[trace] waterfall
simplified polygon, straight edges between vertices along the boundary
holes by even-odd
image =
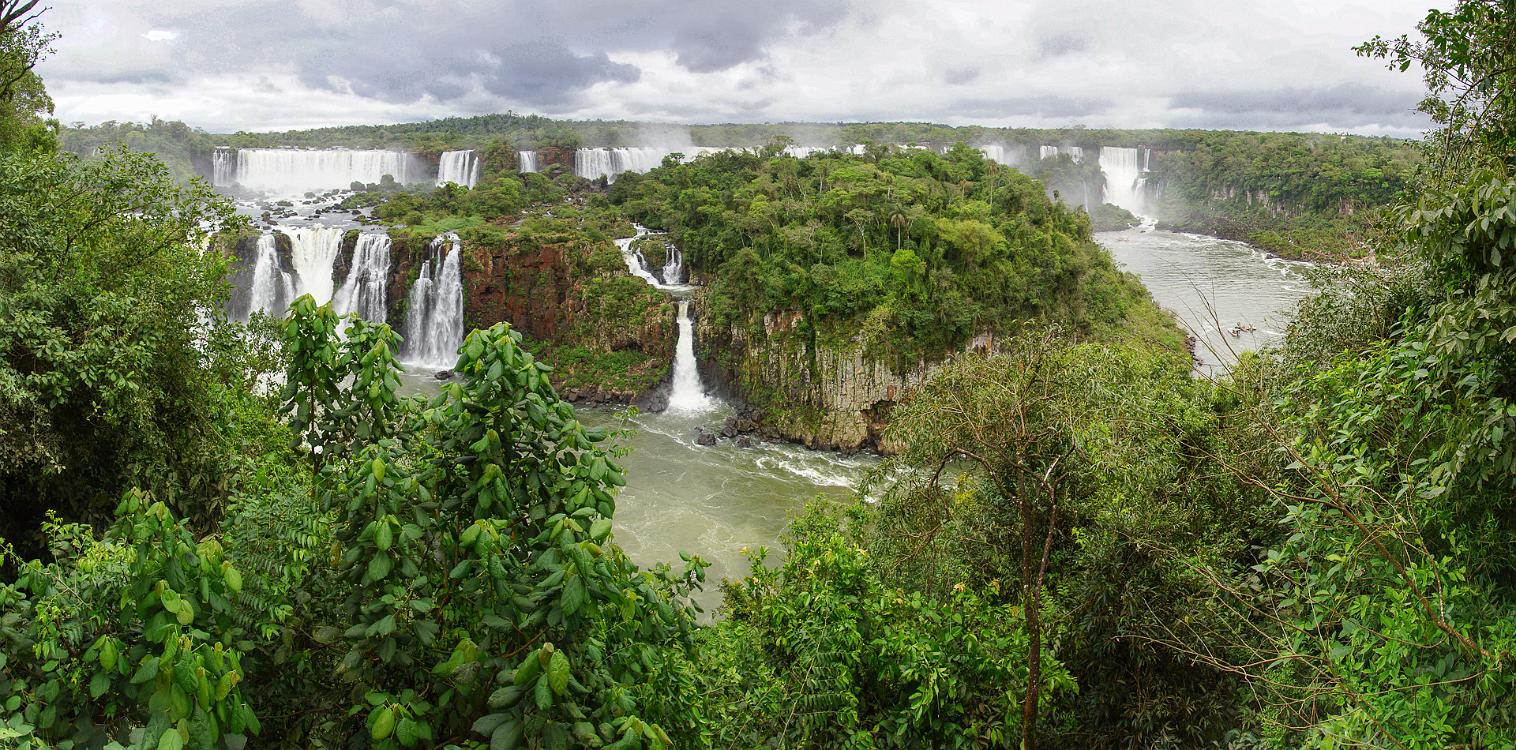
[[[1025,149],[1019,146],[1008,146],[997,144],[979,146],[979,151],[988,159],[1002,165],[1009,166],[1016,166],[1022,164],[1026,157]]]
[[[701,412],[710,410],[717,404],[706,394],[700,380],[693,345],[693,324],[690,314],[690,303],[688,299],[678,299],[678,335],[668,410],[678,412]]]
[[[716,406],[716,400],[706,395],[700,380],[693,347],[693,323],[690,315],[688,297],[678,297],[678,338],[668,407],[669,411],[698,412],[708,411]],[[660,283],[655,275],[648,270],[646,261],[639,252],[631,248],[632,242],[648,235],[646,227],[635,225],[636,236],[614,240],[621,251],[630,272],[656,288],[674,292],[676,296],[688,293],[689,287],[681,284],[683,271],[682,251],[670,245],[668,259],[663,270],[665,283]]]
[[[647,235],[646,228],[639,225],[634,225],[637,233],[633,237],[617,239],[614,241],[620,251],[627,265],[629,272],[653,286],[660,286],[657,278],[648,270],[646,262],[640,251],[636,251],[631,248],[633,242]]]
[[[253,312],[262,312],[273,315],[283,313],[296,296],[294,283],[288,271],[282,268],[278,254],[276,236],[270,232],[260,235],[257,244],[257,254],[250,287],[248,308],[242,319],[250,318]]]
[[[1072,160],[1076,163],[1083,163],[1084,155],[1082,147],[1076,146],[1063,147],[1062,152],[1071,156]]]
[[[236,182],[236,156],[229,147],[215,147],[212,156],[212,185],[217,187],[228,186]]]
[[[527,150],[518,152],[519,173],[535,173],[540,171],[537,155],[536,151]]]
[[[473,188],[477,183],[480,172],[481,161],[473,150],[445,151],[440,155],[438,174],[436,184],[440,186],[447,183],[451,183],[464,187]]]
[[[340,315],[354,314],[373,323],[385,323],[387,316],[387,299],[386,294],[390,263],[391,239],[385,232],[359,234],[346,279],[333,298],[333,308]]]
[[[1101,147],[1099,154],[1099,164],[1106,178],[1103,202],[1117,205],[1140,217],[1148,216],[1148,210],[1145,193],[1144,158],[1146,149],[1121,147]]]
[[[346,189],[354,182],[379,183],[386,174],[403,184],[412,180],[411,156],[403,151],[328,149],[320,150],[259,148],[237,150],[234,181],[248,189],[277,194],[299,194],[307,191],[329,189]]]
[[[677,246],[668,246],[666,261],[662,273],[665,285],[678,285],[684,282],[684,275],[682,252]]]
[[[411,363],[436,368],[450,368],[455,364],[463,336],[463,291],[461,275],[462,246],[457,234],[438,235],[430,244],[419,275],[410,290],[405,328],[404,360]]]
[[[823,146],[789,146],[784,149],[783,153],[800,159],[804,159],[816,153],[826,153],[835,152],[834,148]]]
[[[1057,146],[1041,145],[1039,152],[1039,159],[1044,160],[1056,157],[1059,152]]]
[[[620,174],[631,171],[636,172],[646,172],[659,166],[664,158],[672,152],[666,149],[650,147],[633,147],[631,148],[586,148],[578,149],[575,154],[574,170],[576,175],[591,180],[603,177],[612,184]]]
[[[332,299],[334,290],[334,266],[340,251],[345,229],[333,227],[290,227],[279,230],[290,237],[292,250],[291,257],[298,296],[309,293],[318,304],[324,304]]]

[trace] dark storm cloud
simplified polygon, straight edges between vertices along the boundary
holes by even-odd
[[[1392,91],[1369,86],[1356,86],[1343,84],[1324,88],[1298,88],[1290,87],[1255,90],[1181,92],[1170,99],[1170,106],[1183,111],[1188,124],[1221,127],[1239,127],[1238,123],[1249,123],[1248,127],[1295,127],[1316,123],[1331,123],[1342,128],[1358,128],[1372,125],[1414,129],[1424,125],[1425,117],[1414,110],[1415,100],[1409,100],[1403,91]]]
[[[486,90],[520,101],[553,102],[566,98],[566,94],[603,81],[629,83],[638,80],[639,70],[634,66],[612,62],[605,53],[578,55],[553,42],[535,41],[510,46],[501,51],[502,64],[494,71],[482,77]]]
[[[565,0],[556,3],[533,0],[461,4],[436,1],[364,0],[286,2],[282,0],[255,0],[232,7],[209,8],[184,0],[165,0],[157,4],[114,8],[112,13],[127,14],[133,26],[184,30],[152,71],[137,76],[179,81],[188,72],[232,71],[270,64],[293,64],[305,85],[392,102],[414,102],[426,95],[444,102],[458,99],[477,87],[527,106],[565,103],[595,84],[635,82],[641,73],[636,66],[610,60],[609,52],[669,50],[687,71],[710,72],[765,58],[767,45],[778,37],[819,32],[841,21],[847,14],[846,0],[780,0],[760,3],[749,0],[660,0],[621,4],[604,0]],[[100,69],[81,66],[68,72],[75,81],[112,82],[120,79]],[[125,42],[142,47],[147,43],[129,39]]]

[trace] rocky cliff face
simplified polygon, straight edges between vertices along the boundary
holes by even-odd
[[[900,371],[867,355],[860,340],[836,344],[813,341],[804,334],[800,312],[766,314],[761,328],[720,330],[702,317],[697,351],[703,356],[704,376],[750,412],[746,415],[756,421],[758,430],[767,437],[791,440],[813,448],[894,452],[899,449],[883,435],[892,407],[939,368],[942,362],[918,362]],[[993,351],[994,339],[984,334],[970,343],[969,350]]]
[[[658,396],[673,362],[677,314],[664,296],[626,272],[618,251],[608,240],[596,240],[581,232],[563,232],[542,240],[518,231],[474,236],[463,233],[464,320],[467,331],[505,321],[532,341],[529,345],[554,366],[553,380],[565,397],[580,402],[636,403],[644,408],[658,408]],[[427,254],[428,238],[397,236],[392,247],[389,316],[392,325],[403,326],[409,291]]]

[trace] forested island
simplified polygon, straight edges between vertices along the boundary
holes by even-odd
[[[1397,70],[1423,65],[1433,131],[1421,142],[1339,135],[1178,130],[1029,130],[890,123],[663,126],[506,114],[399,125],[211,135],[174,122],[63,127],[35,67],[54,42],[36,2],[0,1],[0,748],[373,748],[1514,747],[1516,736],[1516,15],[1509,3],[1467,0],[1428,14],[1412,36],[1368,41],[1357,52]],[[805,448],[869,456],[841,492],[800,498],[778,544],[742,550],[748,568],[707,576],[715,550],[682,546],[677,560],[636,556],[623,546],[638,432],[653,425],[707,454],[671,481],[690,484],[738,451],[760,451],[767,471]],[[1325,261],[1272,346],[1232,353],[1221,373],[1196,375],[1195,333],[1113,260],[1109,237],[1139,238],[1168,228],[1247,242],[1272,254]]]

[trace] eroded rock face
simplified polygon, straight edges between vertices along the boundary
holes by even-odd
[[[866,355],[861,341],[855,340],[836,345],[809,341],[801,332],[802,315],[797,312],[766,315],[761,333],[738,328],[718,331],[702,320],[703,350],[713,352],[711,376],[726,388],[729,396],[745,403],[757,414],[745,413],[732,425],[735,432],[749,432],[744,427],[755,427],[760,435],[798,442],[813,448],[897,452],[900,446],[892,445],[884,434],[894,405],[943,365],[941,361],[919,362],[900,371]],[[986,334],[975,338],[966,349],[992,352],[994,339]]]
[[[513,232],[496,242],[463,241],[464,330],[481,329],[502,321],[548,349],[544,354],[555,367],[552,377],[563,398],[580,403],[633,404],[649,412],[667,407],[667,395],[661,392],[673,360],[677,325],[675,309],[662,293],[651,293],[643,282],[627,273],[615,246],[573,232],[551,241],[539,241]],[[403,326],[409,290],[425,258],[429,239],[396,237],[393,248],[388,315],[392,325]],[[618,353],[635,353],[634,362],[611,378],[592,377],[596,359],[615,360]]]

